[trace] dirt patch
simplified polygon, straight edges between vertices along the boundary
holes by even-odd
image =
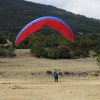
[[[32,57],[34,56],[30,53],[30,49],[16,49],[15,51],[16,57],[24,57],[22,58],[27,57]]]

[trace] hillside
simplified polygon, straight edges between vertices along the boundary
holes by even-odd
[[[59,17],[60,18],[67,22],[71,27],[74,33],[80,32],[87,33],[96,33],[100,32],[100,20],[89,18],[81,15],[77,15],[70,12],[66,11],[62,9],[59,9],[55,7],[50,5],[46,5],[30,2],[22,0],[0,0],[0,31],[6,31],[8,33],[13,33],[13,35],[17,34],[20,30],[24,26],[28,23],[36,18],[43,16],[47,16],[47,15]]]
[[[100,20],[98,19],[89,18],[81,15],[77,15],[67,11],[55,7],[50,5],[46,5],[30,2],[23,0],[0,0],[0,48],[4,48],[4,50],[0,49],[0,55],[1,57],[3,53],[7,55],[7,53],[5,53],[5,47],[1,47],[8,41],[6,41],[7,39],[11,41],[13,45],[14,48],[18,48],[23,49],[28,48],[26,49],[31,49],[31,53],[33,53],[36,57],[53,58],[57,59],[60,58],[69,58],[86,57],[89,55],[89,51],[93,50],[94,52],[95,50],[96,54],[100,54],[100,49],[99,51],[100,45]],[[61,36],[63,35],[59,35],[59,32],[58,32],[46,27],[44,27],[40,30],[36,32],[37,34],[27,38],[17,47],[15,47],[15,43],[14,42],[16,37],[19,32],[26,24],[35,19],[43,16],[55,16],[62,19],[63,20],[68,23],[68,24],[71,28],[74,34],[75,38],[76,39],[72,42],[66,41],[68,40]],[[7,50],[9,50],[8,47]]]

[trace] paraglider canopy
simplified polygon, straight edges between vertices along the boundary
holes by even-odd
[[[17,46],[26,38],[30,35],[35,33],[36,31],[40,29],[45,25],[53,29],[58,31],[60,33],[66,38],[70,41],[73,41],[74,40],[74,36],[71,30],[71,29],[67,23],[60,19],[56,17],[48,16],[44,16],[46,17],[41,17],[36,19],[32,21],[28,24],[21,30],[17,36],[15,41],[15,45]]]

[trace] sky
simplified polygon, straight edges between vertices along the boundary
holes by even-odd
[[[42,4],[55,6],[55,7],[63,9],[67,11],[69,11],[75,14],[78,14],[83,15],[90,18],[100,19],[100,0],[27,0],[25,1],[29,1]]]

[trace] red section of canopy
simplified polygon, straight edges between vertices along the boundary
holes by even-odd
[[[34,33],[38,30],[40,29],[45,25],[53,29],[58,31],[59,32],[66,38],[71,41],[75,40],[74,39],[73,33],[71,31],[68,27],[61,22],[55,20],[45,19],[47,20],[43,20],[37,21],[37,22],[30,25],[21,32],[16,41],[16,45],[17,47],[20,43],[21,42],[30,35]]]

